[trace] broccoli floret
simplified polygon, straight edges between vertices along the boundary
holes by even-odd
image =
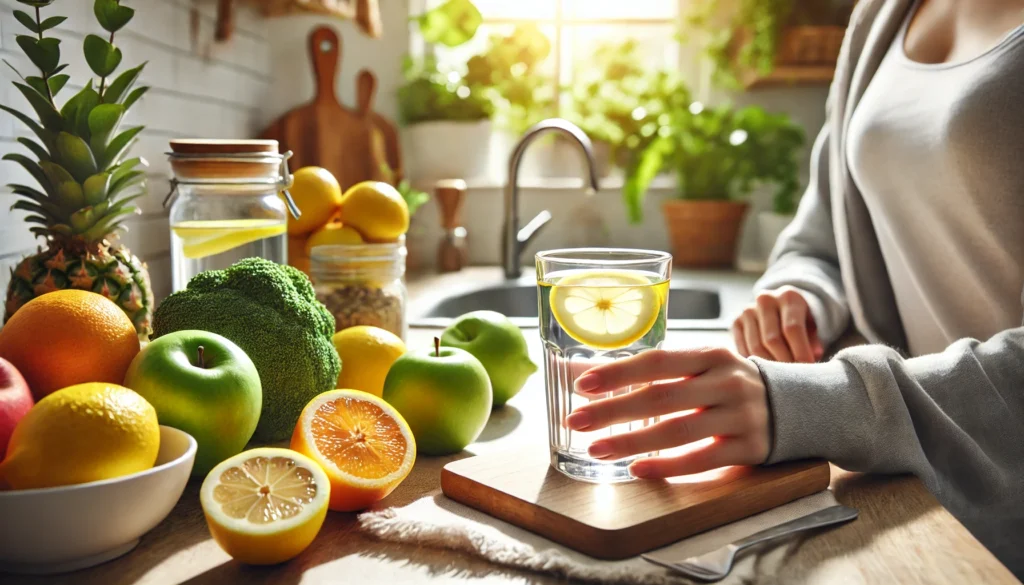
[[[332,343],[335,326],[334,316],[317,300],[310,280],[297,269],[257,258],[250,258],[238,262],[227,269],[202,272],[192,278],[186,289],[170,295],[159,306],[153,317],[154,337],[182,330],[199,329],[219,334],[231,340],[244,350],[253,361],[260,376],[263,390],[263,408],[253,439],[264,443],[288,439],[305,403],[317,395],[335,387],[342,365]]]

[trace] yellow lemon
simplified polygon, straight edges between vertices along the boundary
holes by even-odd
[[[11,437],[6,458],[0,466],[0,478],[14,489],[42,488],[110,479],[146,470],[155,464],[159,448],[160,434],[155,409],[139,394],[122,386],[106,383],[86,383],[65,388],[52,393],[41,400],[20,420]]]
[[[288,449],[278,448],[258,448],[242,452],[220,463],[206,477],[200,491],[200,501],[211,535],[224,551],[240,562],[257,565],[277,564],[296,557],[314,541],[324,521],[330,496],[330,482],[323,469],[307,457]]]
[[[357,230],[365,240],[375,242],[390,242],[396,240],[409,229],[409,213],[407,204],[398,191],[389,184],[377,181],[364,181],[349,188],[342,197],[340,214],[343,223]]]
[[[395,408],[380,398],[361,391],[345,389],[325,392],[313,399],[304,409],[295,428],[291,441],[291,448],[308,456],[321,465],[329,477],[331,484],[330,509],[338,511],[354,511],[364,509],[387,496],[408,476],[416,460],[416,445],[412,432],[404,419]]]
[[[668,281],[654,283],[644,274],[626,270],[581,270],[563,277],[551,287],[549,299],[552,315],[567,334],[578,341],[592,347],[602,349],[615,349],[629,346],[643,337],[653,327],[662,311],[663,301],[666,297]]]
[[[311,254],[313,248],[317,246],[332,245],[354,245],[363,244],[364,241],[360,233],[353,228],[339,223],[329,223],[310,235],[305,245],[305,251],[307,255]]]
[[[303,167],[294,173],[294,185],[288,190],[302,214],[298,219],[288,216],[288,233],[292,236],[302,236],[313,232],[328,223],[340,207],[342,196],[340,185],[334,176],[328,171],[320,167]]]
[[[335,348],[343,364],[336,387],[359,390],[382,397],[384,381],[392,364],[407,350],[401,338],[386,330],[372,326],[356,326],[335,333],[332,340]]]

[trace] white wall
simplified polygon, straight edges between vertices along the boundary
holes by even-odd
[[[142,81],[153,88],[130,112],[126,123],[147,125],[132,152],[149,160],[148,195],[138,201],[143,214],[130,220],[123,241],[148,264],[158,299],[170,291],[169,239],[167,213],[160,205],[168,190],[169,170],[165,156],[170,138],[183,137],[247,138],[259,131],[258,112],[270,80],[268,22],[238,2],[235,34],[230,42],[220,45],[213,43],[215,1],[206,0],[195,1],[197,30],[193,32],[192,0],[141,0],[129,3],[137,10],[135,19],[114,40],[124,53],[123,67],[148,61]],[[81,44],[85,34],[100,31],[92,12],[92,1],[75,0],[56,3],[44,11],[47,15],[69,15],[69,20],[53,31],[62,41],[62,61],[70,63],[71,82],[57,100],[68,99],[90,74],[82,56]],[[42,242],[34,239],[21,219],[24,213],[8,211],[14,196],[0,188],[0,290],[6,290],[10,268]],[[16,45],[13,37],[24,30],[13,17],[14,0],[0,0],[0,55],[17,66],[25,74],[32,74],[31,65]],[[30,132],[11,116],[0,111],[0,153],[23,150],[13,139]],[[0,102],[30,113],[24,99],[9,82],[15,77],[7,67],[1,67]],[[0,162],[0,184],[33,182],[17,164]]]

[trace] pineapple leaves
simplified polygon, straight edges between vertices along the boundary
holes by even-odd
[[[50,193],[53,200],[67,215],[86,205],[81,185],[74,179],[70,173],[57,163],[49,162],[42,162],[38,165],[42,170],[45,177],[52,189]]]
[[[28,14],[20,10],[14,10],[13,13],[18,22],[20,23],[32,32],[37,34],[40,33],[40,29],[35,19]]]
[[[116,47],[106,40],[94,34],[89,34],[84,41],[84,52],[86,60],[93,72],[100,77],[105,77],[111,75],[116,69],[121,62],[122,56],[120,49]]]
[[[47,175],[44,171],[42,165],[47,164],[52,164],[45,161],[38,163],[19,153],[8,153],[1,158],[13,162],[20,164],[39,184],[43,189],[52,195],[55,191],[54,184],[50,182]]]
[[[47,129],[55,132],[61,129],[63,121],[60,114],[54,107],[47,97],[30,86],[25,84],[15,82],[13,85],[20,91],[36,112],[43,126]]]
[[[107,31],[111,33],[116,32],[128,24],[134,15],[134,9],[119,5],[119,0],[97,0],[94,4],[94,13],[101,26]]]
[[[50,156],[45,148],[30,138],[24,137],[20,137],[15,140],[31,151],[40,161],[46,161],[50,160]]]
[[[131,171],[111,182],[108,194],[108,199],[113,199],[124,190],[142,183],[146,175],[141,171]]]
[[[96,205],[108,199],[108,193],[111,183],[111,174],[106,172],[93,175],[84,181],[83,186],[83,190],[86,203],[90,205]]]
[[[119,75],[114,80],[104,92],[103,99],[104,103],[117,103],[134,86],[146,64],[145,62],[137,67],[126,70]],[[125,106],[126,111],[129,106]]]
[[[107,147],[102,158],[99,162],[100,167],[105,168],[116,163],[125,152],[137,135],[143,130],[143,126],[137,126],[120,133],[113,139]]]
[[[100,102],[99,94],[92,87],[91,79],[84,88],[66,102],[61,111],[63,129],[68,132],[73,133],[88,139],[89,135],[88,117],[91,112]]]
[[[81,183],[98,171],[97,163],[89,146],[83,139],[67,132],[60,132],[57,137],[55,144],[54,160],[69,172],[76,182]]]
[[[23,185],[14,184],[7,185],[15,195],[16,194],[24,198],[16,202],[10,209],[22,209],[25,207],[16,207],[20,204],[31,205],[35,205],[44,212],[56,218],[61,216],[61,209],[56,205],[44,194],[39,191]]]
[[[37,214],[48,219],[47,223],[55,223],[58,221],[56,214],[39,204],[26,200],[19,200],[10,207],[11,210],[20,210]]]
[[[126,110],[132,106],[139,99],[151,88],[144,86],[134,89],[128,96],[125,100],[123,105]]]
[[[34,120],[24,114],[5,105],[0,105],[0,108],[18,119],[37,135],[47,146],[51,145],[54,139],[54,133],[45,129]]]
[[[118,213],[110,214],[109,210],[107,215],[98,221],[98,222],[82,234],[86,241],[98,241],[110,233],[122,227],[120,222],[121,216],[128,214],[137,212],[137,208],[132,207]]]
[[[54,72],[59,65],[60,55],[60,39],[49,37],[42,39],[26,35],[18,35],[15,40],[29,59],[44,75],[48,75]]]
[[[101,104],[93,108],[88,117],[88,124],[91,136],[90,143],[93,152],[97,158],[102,158],[110,136],[117,128],[120,123],[126,108],[120,104]]]

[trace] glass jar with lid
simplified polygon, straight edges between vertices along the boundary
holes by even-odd
[[[404,339],[407,331],[406,312],[407,293],[404,279],[406,254],[405,239],[403,235],[397,242],[318,246],[311,249],[311,276],[318,298],[335,317],[337,331],[360,325],[376,326],[387,330]]]
[[[298,214],[286,191],[293,181],[286,164],[290,153],[280,154],[276,140],[190,140],[171,140],[169,157],[174,176],[171,195],[174,199],[169,215],[171,239],[172,291],[185,289],[191,278],[200,272],[225,268],[244,258],[258,257],[287,265],[287,216],[289,209]],[[283,191],[285,200],[278,195]]]

